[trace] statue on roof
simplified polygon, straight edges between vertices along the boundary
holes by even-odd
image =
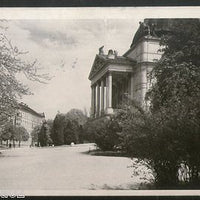
[[[99,55],[104,55],[104,51],[103,50],[104,46],[101,46],[99,49]]]
[[[141,32],[145,35],[150,35],[150,27],[147,23],[143,22],[139,22],[141,30]]]
[[[155,23],[151,23],[150,26],[150,35],[156,37],[157,37],[156,30],[155,32],[156,27]]]
[[[118,55],[118,53],[115,49],[114,52],[115,57],[119,56]]]

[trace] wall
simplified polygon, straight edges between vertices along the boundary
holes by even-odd
[[[162,54],[163,53],[159,52],[160,47],[159,43],[160,41],[159,39],[151,38],[147,36],[148,37],[145,37],[137,43],[135,47],[128,53],[127,57],[136,60],[138,63],[143,62],[155,62],[155,61],[160,59]]]
[[[132,99],[133,99],[139,102],[143,105],[144,105],[144,101],[147,90],[150,88],[150,81],[148,77],[149,72],[153,69],[154,66],[156,61],[157,61],[161,58],[162,54],[162,53],[158,51],[160,49],[159,40],[154,38],[145,37],[128,53],[127,57],[133,59],[137,61],[137,65],[134,67],[131,80],[131,93]]]
[[[17,121],[17,125],[20,125],[24,127],[29,133],[30,134],[34,127],[38,125],[42,124],[42,122],[44,118],[40,117],[28,112],[28,111],[23,110],[19,110],[19,116]]]

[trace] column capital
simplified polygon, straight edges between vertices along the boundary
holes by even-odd
[[[108,71],[107,74],[108,75],[112,75],[114,73],[112,71]]]

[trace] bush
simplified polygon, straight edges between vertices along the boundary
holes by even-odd
[[[121,138],[120,134],[117,133],[120,131],[120,128],[117,122],[113,119],[108,119],[104,118],[106,119],[99,119],[87,122],[87,126],[84,127],[85,133],[92,143],[93,140],[101,150],[105,151],[114,150],[116,146],[118,146],[121,142],[120,138]]]

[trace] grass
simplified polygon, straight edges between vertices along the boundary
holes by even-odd
[[[90,150],[86,152],[83,153],[89,154],[93,156],[105,156],[120,157],[128,157],[128,156],[125,152],[121,151],[104,151],[97,149],[93,150]]]

